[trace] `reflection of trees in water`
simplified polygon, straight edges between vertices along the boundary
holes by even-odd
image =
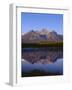
[[[49,51],[45,50],[47,51],[31,51],[27,52],[29,51],[22,52],[22,58],[33,64],[36,63],[46,64],[55,62],[58,58],[62,58],[63,56],[63,55],[62,51]]]
[[[35,70],[33,70],[29,72],[22,72],[22,77],[26,77],[35,76],[47,76],[58,75],[62,75],[64,73],[58,72],[46,72],[43,70],[33,69]]]

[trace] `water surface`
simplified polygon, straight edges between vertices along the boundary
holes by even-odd
[[[54,50],[46,48],[42,49],[44,48],[40,49],[42,48],[35,48],[37,49],[31,48],[23,48],[22,51],[22,77],[24,77],[28,76],[26,77],[31,76],[44,76],[48,75],[46,76],[57,75],[63,75],[63,51],[59,49]]]

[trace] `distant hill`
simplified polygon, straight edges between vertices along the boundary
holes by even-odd
[[[37,31],[32,30],[24,34],[22,34],[22,43],[30,43],[43,42],[43,41],[46,42],[46,41],[49,42],[62,42],[63,40],[63,35],[57,34],[58,33],[54,31],[50,31],[46,29],[41,29],[43,30]]]

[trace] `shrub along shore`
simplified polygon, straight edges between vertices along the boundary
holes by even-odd
[[[63,42],[51,42],[43,43],[39,42],[41,43],[22,43],[22,48],[39,48],[42,47],[40,48],[45,47],[63,47]]]

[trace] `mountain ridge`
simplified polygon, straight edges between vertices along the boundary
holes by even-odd
[[[63,40],[63,35],[59,34],[58,33],[54,31],[50,31],[46,29],[41,29],[43,30],[37,31],[32,30],[24,34],[22,34],[22,43],[29,43],[27,42],[34,43],[40,41],[40,42],[44,41],[55,42],[62,42]]]

